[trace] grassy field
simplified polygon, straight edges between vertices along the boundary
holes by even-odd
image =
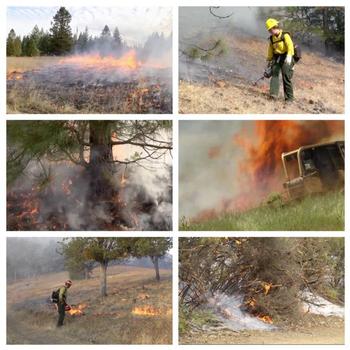
[[[239,65],[238,69],[246,69],[248,75],[254,75],[254,79],[245,79],[235,82],[228,77],[223,80],[215,80],[215,76],[209,83],[193,82],[185,80],[180,81],[179,90],[179,112],[186,114],[196,114],[201,113],[210,114],[214,113],[229,114],[274,114],[278,113],[291,114],[301,114],[310,113],[314,114],[325,113],[344,113],[344,64],[336,62],[330,58],[304,51],[302,59],[295,67],[293,80],[294,86],[295,102],[291,104],[285,104],[282,95],[282,85],[280,89],[280,98],[277,102],[269,100],[269,80],[266,79],[257,86],[253,86],[253,80],[258,78],[263,73],[266,48],[266,40],[252,38],[248,40],[237,37],[223,37],[228,47],[228,57],[233,57],[232,69],[236,69],[235,65]]]
[[[171,104],[172,98],[170,72],[168,77],[161,78],[162,72],[154,81],[152,77],[145,78],[141,76],[137,79],[132,78],[128,81],[113,81],[113,84],[101,82],[100,80],[106,80],[106,76],[98,74],[98,67],[86,70],[82,73],[76,72],[72,75],[71,71],[62,70],[67,65],[59,66],[58,64],[62,57],[7,57],[7,113],[12,114],[22,113],[27,114],[77,114],[91,113],[98,114],[125,114],[158,114],[171,113]],[[114,74],[112,69],[108,77]]]
[[[102,299],[99,295],[99,287],[98,268],[90,280],[73,281],[73,285],[68,293],[68,303],[73,305],[83,303],[87,304],[84,315],[77,317],[66,315],[64,327],[56,329],[57,313],[53,305],[48,303],[47,299],[53,290],[60,286],[63,281],[68,277],[67,273],[59,273],[43,275],[30,279],[21,280],[7,286],[7,344],[170,344],[172,340],[172,293],[171,270],[160,270],[162,280],[158,283],[154,280],[154,270],[149,268],[122,266],[114,266],[108,268],[108,296]],[[134,307],[150,306],[162,311],[161,315],[153,316],[136,315],[132,313]]]
[[[189,222],[184,219],[180,225],[180,230],[189,231],[210,231],[214,230],[223,231],[318,231],[339,231],[344,230],[344,193],[335,192],[323,195],[304,198],[303,200],[292,202],[286,204],[270,205],[265,204],[245,212],[237,213],[227,213],[210,220],[198,222]]]
[[[53,64],[57,64],[61,58],[57,57],[42,56],[40,57],[7,57],[7,74],[9,74],[15,71],[20,72],[24,72],[29,70],[33,70],[42,68],[46,66],[49,66]]]
[[[53,105],[50,101],[44,98],[33,86],[31,89],[27,89],[23,91],[19,88],[13,88],[7,92],[7,113],[44,113],[42,114],[51,113],[74,113],[74,110],[68,106],[62,105],[60,110],[57,110],[57,106]],[[59,57],[49,57],[41,56],[39,57],[7,57],[7,76],[15,72],[20,73],[48,67],[51,65],[57,64],[61,58]]]

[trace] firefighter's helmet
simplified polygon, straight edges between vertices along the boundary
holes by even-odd
[[[65,285],[67,286],[71,286],[72,285],[72,281],[70,280],[66,280]]]
[[[278,26],[279,22],[275,19],[274,18],[270,18],[266,20],[266,27],[267,31],[268,31],[274,27]]]

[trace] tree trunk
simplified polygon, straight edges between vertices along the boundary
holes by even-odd
[[[158,256],[154,256],[152,257],[151,258],[151,259],[154,265],[156,277],[156,281],[158,282],[160,281],[159,264],[159,258]]]
[[[111,140],[111,121],[90,121],[89,125],[90,131],[90,151],[88,171],[90,182],[90,188],[91,200],[98,200],[102,198],[106,199],[110,197],[113,191],[113,184],[112,180],[113,174],[113,158]]]
[[[107,271],[108,263],[104,262],[101,262],[100,265],[100,288],[101,296],[103,297],[107,296]]]

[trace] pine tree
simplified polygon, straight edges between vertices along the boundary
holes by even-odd
[[[50,34],[48,33],[42,32],[38,43],[38,48],[40,52],[40,54],[45,55],[49,55],[51,51],[50,38]]]
[[[16,33],[15,33],[14,29],[11,29],[8,35],[7,42],[7,56],[15,56],[15,49],[14,45],[16,37]]]
[[[101,34],[101,38],[111,38],[111,33],[109,28],[108,25],[105,25]]]
[[[29,38],[29,39],[26,46],[25,51],[25,55],[30,57],[39,56],[40,53],[38,48],[37,47],[35,40],[33,38]]]
[[[88,28],[86,27],[84,32],[80,33],[78,37],[76,45],[76,49],[81,52],[83,52],[87,50],[88,46],[89,37]]]
[[[118,27],[116,27],[113,33],[113,36],[114,42],[117,48],[120,48],[122,45],[122,41],[120,33]]]
[[[16,36],[16,37],[14,41],[14,56],[18,56],[17,57],[21,56],[22,52],[22,44],[21,40],[19,36]]]
[[[70,13],[64,8],[66,7],[61,7],[57,12],[53,18],[52,25],[50,29],[51,37],[51,52],[56,55],[62,55],[70,52],[73,46],[73,39],[71,27],[70,28],[71,17]]]

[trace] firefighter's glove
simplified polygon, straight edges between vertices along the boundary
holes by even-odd
[[[285,64],[289,65],[290,66],[292,62],[292,56],[291,55],[287,55],[285,60]]]

